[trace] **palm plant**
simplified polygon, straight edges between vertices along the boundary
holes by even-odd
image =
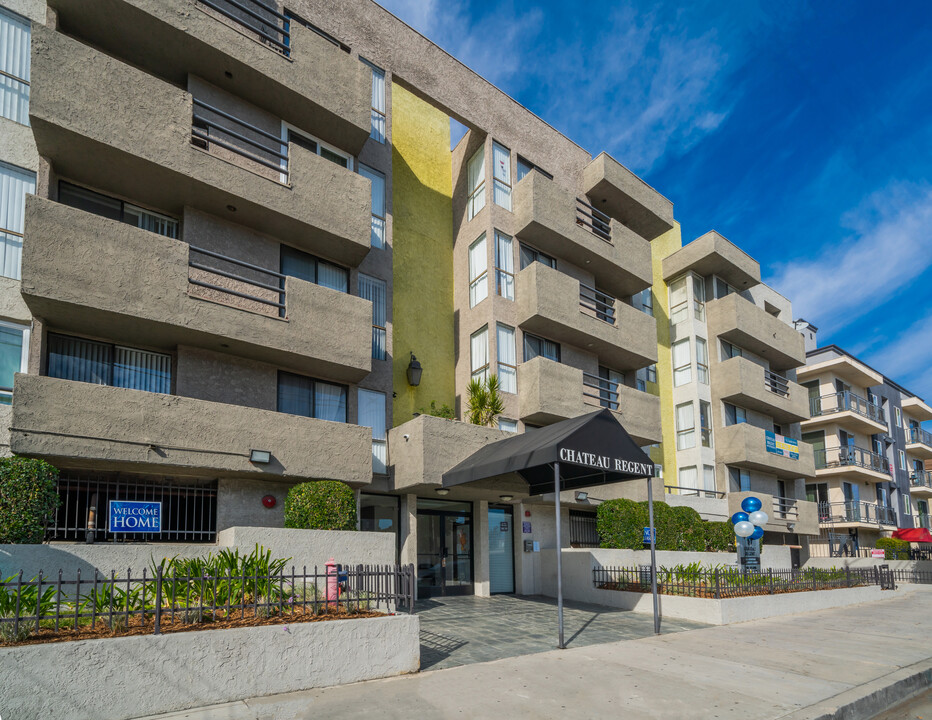
[[[498,418],[504,410],[503,400],[500,394],[500,386],[496,375],[491,374],[484,381],[474,378],[470,383],[468,389],[468,401],[467,416],[470,423],[483,426],[494,427]]]

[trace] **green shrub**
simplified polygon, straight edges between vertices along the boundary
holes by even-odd
[[[352,489],[338,481],[313,481],[294,486],[289,492],[284,503],[285,528],[336,530],[355,530],[357,522],[355,494]]]
[[[654,524],[656,531],[656,549],[664,551],[720,552],[735,551],[734,532],[731,523],[725,522],[716,523],[703,521],[697,511],[685,506],[672,506],[660,501],[654,503]],[[649,514],[647,502],[639,502],[623,499],[605,501],[597,507],[597,526],[601,547],[638,550],[643,549],[643,528],[649,525]]]
[[[422,415],[433,416],[448,419],[455,419],[455,412],[450,406],[445,403],[437,407],[436,401],[431,401],[429,408],[421,408],[417,411]]]
[[[718,522],[711,521],[704,522],[702,526],[705,534],[706,550],[712,552],[736,552],[736,545],[734,527],[730,521]]]
[[[885,559],[890,560],[898,559],[909,560],[908,552],[910,545],[908,541],[892,538],[879,538],[875,544],[876,548],[885,550]]]
[[[20,457],[0,458],[0,543],[32,544],[44,541],[46,529],[60,503],[56,488],[58,470],[44,461]]]
[[[647,507],[632,500],[622,499],[613,499],[601,503],[597,508],[597,528],[600,538],[600,547],[605,548],[628,549],[642,549],[643,529],[648,523]]]

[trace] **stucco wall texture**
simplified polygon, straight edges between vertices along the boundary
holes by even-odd
[[[392,84],[393,110],[392,196],[393,214],[393,386],[398,394],[393,403],[393,426],[403,423],[432,402],[454,406],[454,336],[452,234],[452,167],[449,146],[449,117],[401,86]],[[408,385],[406,373],[412,351],[424,367],[420,385],[415,388]]]
[[[44,644],[0,649],[0,684],[3,700],[3,715],[13,718],[69,718],[73,720],[120,720],[254,697],[311,689],[413,672],[419,669],[419,618],[413,615],[267,626]]]

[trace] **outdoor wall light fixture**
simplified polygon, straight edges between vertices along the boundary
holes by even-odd
[[[266,450],[256,450],[254,449],[250,451],[250,462],[258,464],[266,464],[270,463],[271,457],[271,452]]]
[[[580,502],[585,502],[588,498],[588,493],[584,491],[577,491],[575,494],[575,499]]]
[[[449,494],[450,490],[447,488],[436,488],[435,491],[438,495],[443,496]]]
[[[408,384],[413,387],[417,387],[420,383],[422,372],[422,367],[413,352],[410,355],[410,361],[406,371]]]
[[[501,501],[506,502],[513,500],[513,495],[509,495],[505,494],[507,495],[501,495],[500,498]]]

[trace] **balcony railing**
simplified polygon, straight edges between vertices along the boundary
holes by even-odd
[[[765,388],[771,392],[783,397],[789,397],[789,382],[787,378],[769,370],[764,370],[764,380]]]
[[[674,486],[668,485],[664,487],[665,494],[675,495],[699,497],[723,499],[726,495],[725,492],[708,489]]]
[[[212,144],[225,149],[243,158],[280,173],[283,182],[287,182],[288,170],[287,145],[282,153],[283,143],[281,137],[246,122],[227,112],[195,98],[193,102],[194,110],[193,114],[191,143],[197,147],[209,151]],[[249,136],[243,133],[251,133],[259,138]]]
[[[607,379],[583,372],[583,396],[597,401],[600,406],[608,409],[615,410],[619,410],[619,402],[618,383]]]
[[[860,522],[861,523],[879,525],[897,525],[895,508],[871,503],[856,501],[844,501],[842,502],[821,502],[818,507],[819,515],[819,522],[823,524]]]
[[[784,520],[789,519],[794,520],[798,520],[799,514],[797,499],[776,496],[772,496],[772,506],[774,518]]]
[[[611,219],[608,215],[597,209],[582,199],[577,198],[576,215],[576,223],[601,239],[607,242],[611,243]]]
[[[286,305],[284,283],[285,275],[247,262],[198,247],[190,246],[190,253],[233,265],[273,279],[272,283],[263,282],[252,277],[247,277],[239,273],[216,267],[219,263],[206,264],[202,261],[189,258],[189,269],[201,271],[201,277],[192,277],[189,272],[189,283],[214,292],[246,300],[277,309],[274,313],[284,317]],[[209,276],[232,280],[251,291],[238,290],[234,287],[227,287],[217,284],[220,280],[209,282],[206,278],[214,279]],[[261,295],[253,294],[257,291],[266,291]]]
[[[271,7],[270,3],[259,0],[197,0],[202,4],[208,7],[251,32],[259,36],[262,41],[270,45],[277,51],[286,56],[290,54],[289,18],[279,12],[277,7]]]
[[[615,303],[616,301],[614,297],[585,284],[580,282],[580,305],[583,312],[600,320],[614,326],[616,318]]]
[[[932,472],[914,470],[910,474],[910,483],[911,487],[932,489]]]
[[[844,467],[859,467],[889,475],[890,471],[888,462],[884,456],[859,447],[851,446],[843,446],[837,448],[821,449],[814,452],[816,469],[822,469]]]
[[[850,411],[875,422],[885,424],[885,414],[882,407],[848,391],[842,391],[810,399],[810,416],[814,417],[846,411]]]
[[[909,443],[920,443],[924,445],[932,447],[932,434],[919,427],[911,427],[909,430]]]

